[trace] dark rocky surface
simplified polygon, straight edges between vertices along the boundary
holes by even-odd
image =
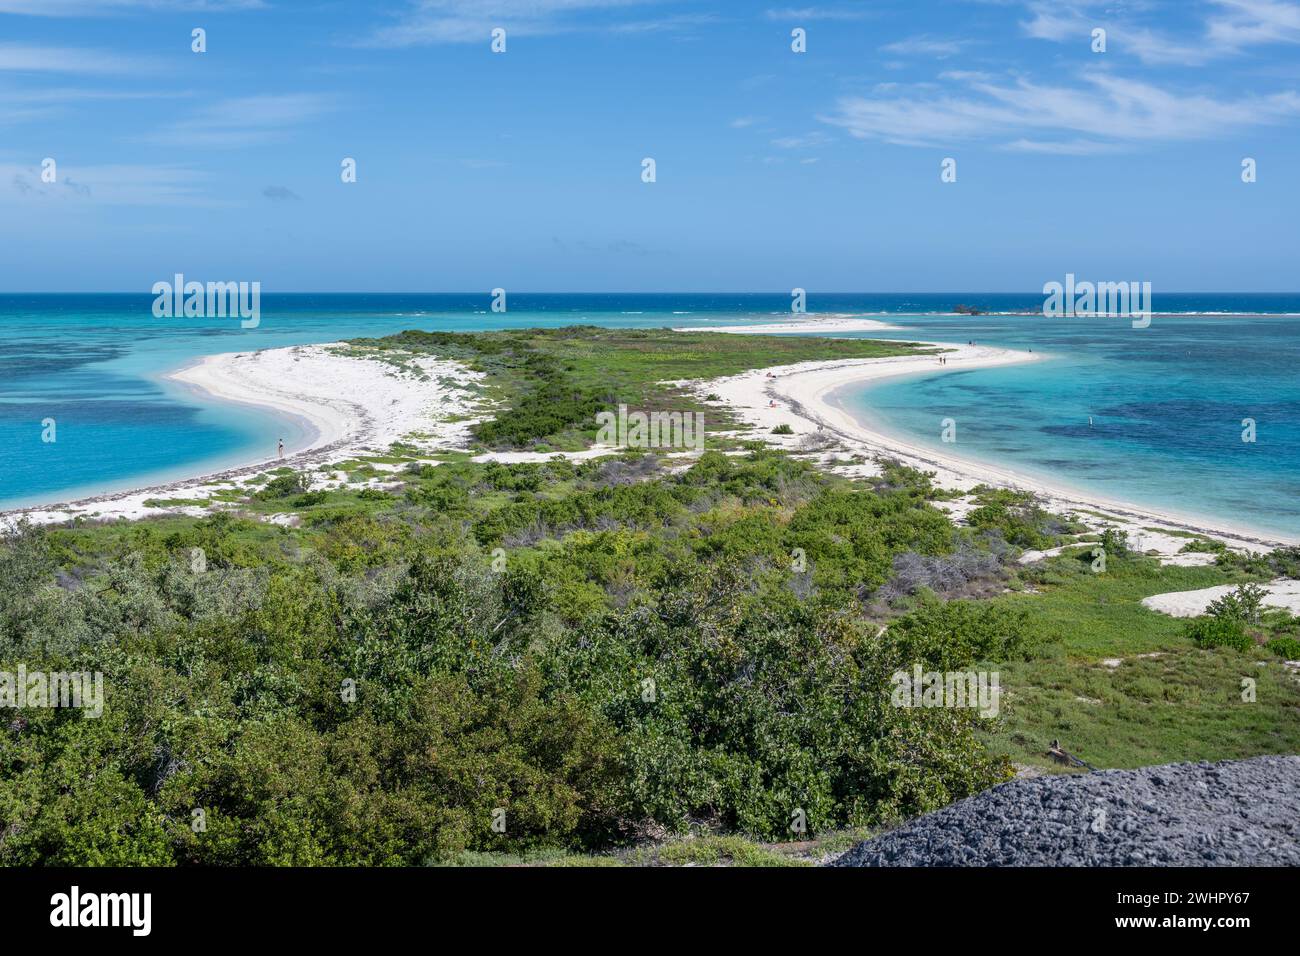
[[[1012,781],[917,819],[897,829],[855,846],[831,865],[842,866],[1153,866],[1300,865],[1300,756],[1269,756],[1217,763],[1179,764],[1073,775],[1045,776]]]

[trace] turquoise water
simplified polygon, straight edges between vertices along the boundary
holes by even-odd
[[[1300,534],[1300,295],[1157,295],[1151,328],[1136,331],[1123,319],[1061,319],[1008,313],[1041,311],[1042,295],[813,294],[808,299],[809,311],[879,315],[908,330],[875,337],[979,342],[1051,353],[1051,360],[1030,365],[893,380],[842,396],[847,406],[893,430],[944,451],[1015,468],[1110,497],[1281,532]],[[205,401],[160,379],[164,373],[208,354],[386,334],[408,328],[463,330],[584,323],[616,326],[719,325],[789,318],[789,295],[511,295],[507,314],[489,312],[489,295],[356,295],[264,295],[260,327],[246,331],[233,319],[156,319],[148,295],[0,295],[0,507],[58,501],[175,478],[273,454],[275,438],[283,435],[291,449],[309,439],[305,427],[255,409]],[[948,416],[959,422],[956,447],[939,442],[939,421]],[[946,314],[959,302],[1000,314],[971,317]],[[1258,442],[1241,442],[1241,418],[1258,421]],[[41,442],[43,418],[57,422],[57,442]],[[1256,317],[1227,317],[1233,313],[1266,313]]]
[[[411,328],[470,331],[501,328],[554,327],[578,323],[634,327],[749,321],[789,309],[790,296],[712,295],[509,295],[507,313],[490,312],[490,295],[400,294],[263,295],[259,327],[245,330],[237,319],[154,318],[152,295],[0,295],[0,509],[56,502],[172,480],[274,455],[277,438],[283,437],[290,452],[310,440],[309,426],[257,408],[205,401],[161,376],[204,355],[389,334]],[[57,441],[43,442],[43,420],[55,420]]]
[[[893,322],[909,330],[892,336],[1004,346],[1050,354],[1050,358],[1033,364],[917,376],[843,390],[837,397],[850,413],[940,452],[1000,466],[1109,498],[1268,532],[1300,537],[1300,317],[1277,315],[1245,317],[1156,315],[1148,329],[1134,329],[1124,319],[981,316],[975,318],[911,317]],[[941,441],[942,419],[956,420],[956,443]],[[1243,419],[1255,420],[1255,442],[1243,442]]]

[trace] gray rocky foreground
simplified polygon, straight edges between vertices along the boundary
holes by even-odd
[[[1166,866],[1300,865],[1300,756],[1267,756],[1243,760],[1157,766],[1138,769],[1037,777],[1011,781],[914,820],[901,827],[855,846],[831,865],[842,866]]]

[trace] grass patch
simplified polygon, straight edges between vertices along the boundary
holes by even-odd
[[[1066,749],[1099,768],[1127,768],[1181,761],[1238,759],[1263,754],[1300,752],[1300,684],[1277,662],[1260,667],[1255,656],[1228,649],[1201,650],[1188,647],[1161,652],[1159,657],[1127,658],[1117,668],[1060,658],[999,665],[1003,693],[1000,728],[991,738],[1015,762],[1057,768],[1045,752],[1050,741],[1058,738]],[[1242,678],[1256,680],[1256,702],[1242,701]]]

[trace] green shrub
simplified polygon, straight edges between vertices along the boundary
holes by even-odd
[[[1201,648],[1228,647],[1247,653],[1255,646],[1253,641],[1245,631],[1244,623],[1239,617],[1211,616],[1196,617],[1189,625],[1187,635]]]
[[[928,670],[960,670],[981,661],[1006,661],[1023,656],[1027,648],[1027,613],[1024,609],[1001,605],[991,605],[962,600],[945,602],[924,599],[916,610],[891,622],[881,642],[889,647],[899,666],[908,667],[919,663]]]
[[[793,434],[793,428],[787,423],[781,423],[771,429],[771,434],[780,435],[789,435]]]
[[[1290,578],[1300,578],[1300,546],[1289,546],[1275,549],[1266,556],[1271,572],[1275,576]]]
[[[1289,636],[1280,636],[1272,639],[1266,643],[1265,647],[1274,654],[1287,660],[1300,660],[1300,640]]]
[[[538,351],[526,350],[520,363],[522,372],[533,386],[507,408],[498,412],[492,419],[474,425],[470,431],[479,441],[492,446],[517,447],[531,445],[575,427],[594,431],[596,427],[595,414],[607,409],[612,402],[605,391],[576,385],[554,358]]]
[[[307,492],[310,486],[310,477],[304,472],[291,472],[277,476],[267,483],[254,497],[264,500],[271,500],[287,498]]]
[[[1262,603],[1268,593],[1265,589],[1254,583],[1248,583],[1239,587],[1234,591],[1210,603],[1206,613],[1215,617],[1236,619],[1248,624],[1255,624],[1259,622],[1262,610]]]
[[[1032,493],[978,486],[973,492],[977,507],[968,514],[968,522],[976,531],[998,531],[1007,542],[1019,548],[1039,550],[1054,546],[1058,539],[1050,527],[1056,520],[1039,505],[1037,498]]]
[[[1202,553],[1223,554],[1227,549],[1227,545],[1220,540],[1197,537],[1189,541],[1180,549],[1180,553]]]
[[[1107,528],[1101,534],[1100,545],[1108,557],[1127,557],[1130,553],[1130,547],[1127,532],[1121,529]]]

